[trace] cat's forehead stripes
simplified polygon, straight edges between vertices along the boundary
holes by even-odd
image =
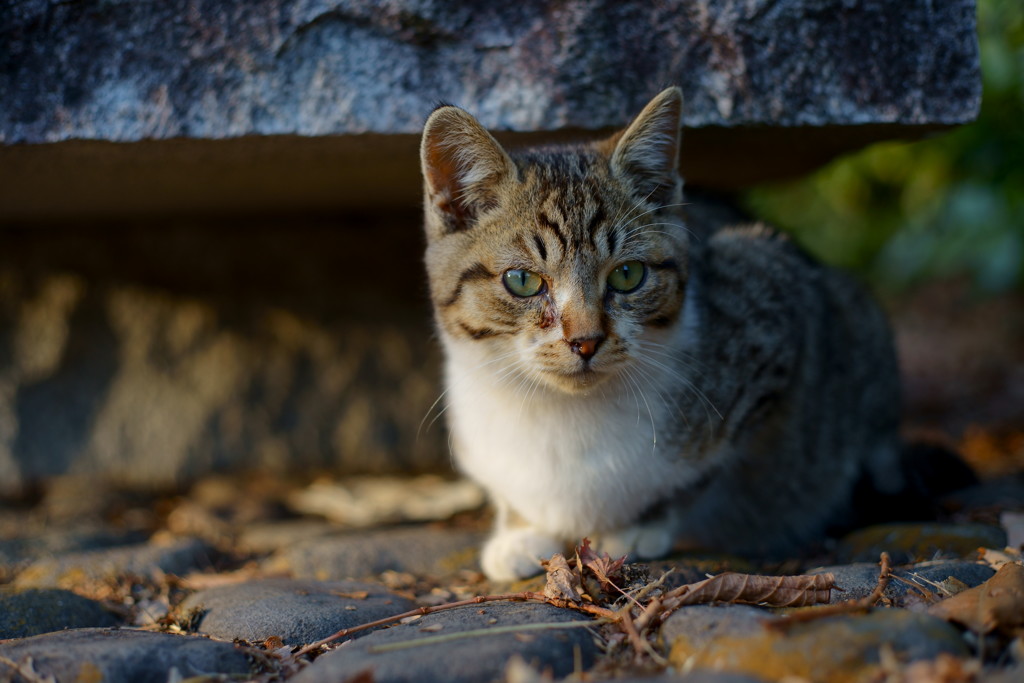
[[[535,219],[537,228],[532,238],[542,260],[547,260],[550,247],[560,249],[561,256],[586,247],[597,253],[604,246],[611,255],[620,243],[617,228],[610,223],[611,214],[606,186],[598,179],[608,172],[598,160],[590,155],[562,153],[556,156],[531,156],[521,160],[519,166],[523,179],[523,191],[527,197],[533,198],[536,206]]]

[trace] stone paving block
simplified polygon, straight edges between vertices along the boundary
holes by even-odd
[[[0,588],[0,639],[23,638],[64,629],[90,627],[110,627],[118,625],[119,621],[97,602],[62,589],[36,589],[16,590]]]
[[[880,649],[888,646],[901,662],[931,659],[944,652],[957,657],[970,657],[970,651],[957,629],[942,620],[901,609],[879,609],[865,615],[838,616],[792,626],[784,632],[768,628],[752,628],[752,618],[746,617],[736,622],[725,620],[710,625],[706,611],[723,608],[707,607],[698,613],[686,607],[671,617],[664,627],[675,621],[670,630],[671,640],[665,639],[671,665],[680,669],[703,668],[762,676],[771,681],[791,677],[840,683],[868,680],[880,673]]]
[[[371,671],[374,683],[476,683],[483,681],[501,680],[509,659],[517,655],[536,670],[550,669],[556,679],[572,673],[577,655],[584,670],[592,665],[599,649],[589,628],[578,627],[561,630],[521,631],[510,633],[483,634],[435,644],[391,650],[377,650],[427,637],[445,635],[472,630],[545,623],[585,621],[589,618],[581,613],[544,604],[524,603],[488,603],[427,615],[416,621],[372,633],[319,658],[314,663],[292,679],[296,683],[342,680],[364,671]]]
[[[402,527],[392,529],[363,531],[313,539],[295,544],[270,559],[268,566],[276,570],[290,571],[295,577],[322,580],[335,580],[373,576],[387,570],[413,573],[417,575],[445,576],[463,569],[478,570],[478,549],[485,536],[480,532],[426,527]]]
[[[18,588],[39,587],[54,587],[73,588],[87,581],[99,581],[112,579],[126,575],[149,577],[160,573],[183,574],[209,563],[211,551],[201,540],[190,538],[175,538],[143,544],[101,550],[66,554],[32,563],[15,577],[14,584]]]
[[[254,643],[261,642],[271,636],[278,636],[288,645],[312,643],[343,629],[408,611],[416,606],[414,602],[388,592],[378,585],[352,582],[323,582],[283,579],[266,579],[202,590],[189,596],[179,607],[179,612],[186,613],[199,610],[204,613],[197,625],[198,632],[226,641],[238,639]]]
[[[841,540],[836,550],[836,554],[840,562],[877,562],[882,551],[888,552],[894,565],[919,562],[924,560],[975,557],[978,548],[1003,548],[1006,543],[1006,533],[1001,527],[974,523],[949,524],[939,523],[893,523],[872,526],[852,532]]]
[[[991,567],[971,562],[961,561],[947,561],[893,569],[895,575],[929,590],[936,591],[927,581],[941,582],[952,576],[970,587],[980,585],[995,573]],[[870,563],[857,563],[851,564],[816,568],[808,571],[809,574],[833,573],[836,578],[836,585],[843,590],[834,590],[831,595],[830,603],[834,603],[863,598],[872,593],[876,586],[879,574],[879,565]],[[894,579],[889,582],[883,595],[891,599],[901,598],[914,590],[902,581]]]
[[[12,664],[18,667],[20,675],[11,677],[15,681],[47,680],[50,675],[58,681],[101,681],[105,683],[159,683],[208,674],[246,674],[253,670],[249,658],[243,651],[231,644],[197,637],[131,630],[93,629],[78,629],[36,636],[0,644],[0,678],[11,674]]]

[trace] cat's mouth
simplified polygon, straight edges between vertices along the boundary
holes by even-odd
[[[560,389],[569,393],[584,393],[600,384],[608,377],[608,373],[597,371],[588,364],[571,370],[548,371],[546,374],[550,382]]]

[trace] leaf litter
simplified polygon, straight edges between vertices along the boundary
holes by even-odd
[[[672,612],[686,605],[717,603],[744,603],[772,607],[796,607],[827,603],[834,587],[834,576],[829,574],[786,576],[765,576],[728,572],[667,591],[663,590],[664,576],[642,586],[632,594],[622,587],[625,558],[613,559],[605,553],[599,554],[593,550],[588,539],[584,539],[570,560],[558,552],[542,563],[546,573],[544,591],[526,591],[478,596],[437,605],[425,605],[406,612],[341,630],[323,639],[300,648],[291,657],[297,658],[320,651],[329,644],[368,629],[413,621],[425,615],[466,606],[499,601],[547,603],[557,607],[573,609],[598,618],[574,622],[546,623],[509,627],[510,633],[563,628],[588,627],[606,624],[616,628],[632,646],[635,660],[660,659],[649,641],[656,629]],[[505,632],[500,627],[426,637],[388,645],[388,650],[423,646],[445,641]]]

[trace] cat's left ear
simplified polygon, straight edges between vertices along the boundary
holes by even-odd
[[[659,203],[670,201],[679,181],[677,167],[681,136],[682,93],[678,87],[670,87],[653,98],[628,127],[609,141],[615,145],[609,160],[614,173],[631,181],[640,197]]]
[[[498,184],[514,171],[513,163],[501,146],[472,115],[454,106],[442,106],[434,111],[425,124],[421,147],[421,162],[424,179],[427,208],[442,225],[437,226],[428,221],[428,233],[432,233],[439,228],[442,233],[454,232],[470,228],[478,215],[497,204],[498,198],[496,191]]]

